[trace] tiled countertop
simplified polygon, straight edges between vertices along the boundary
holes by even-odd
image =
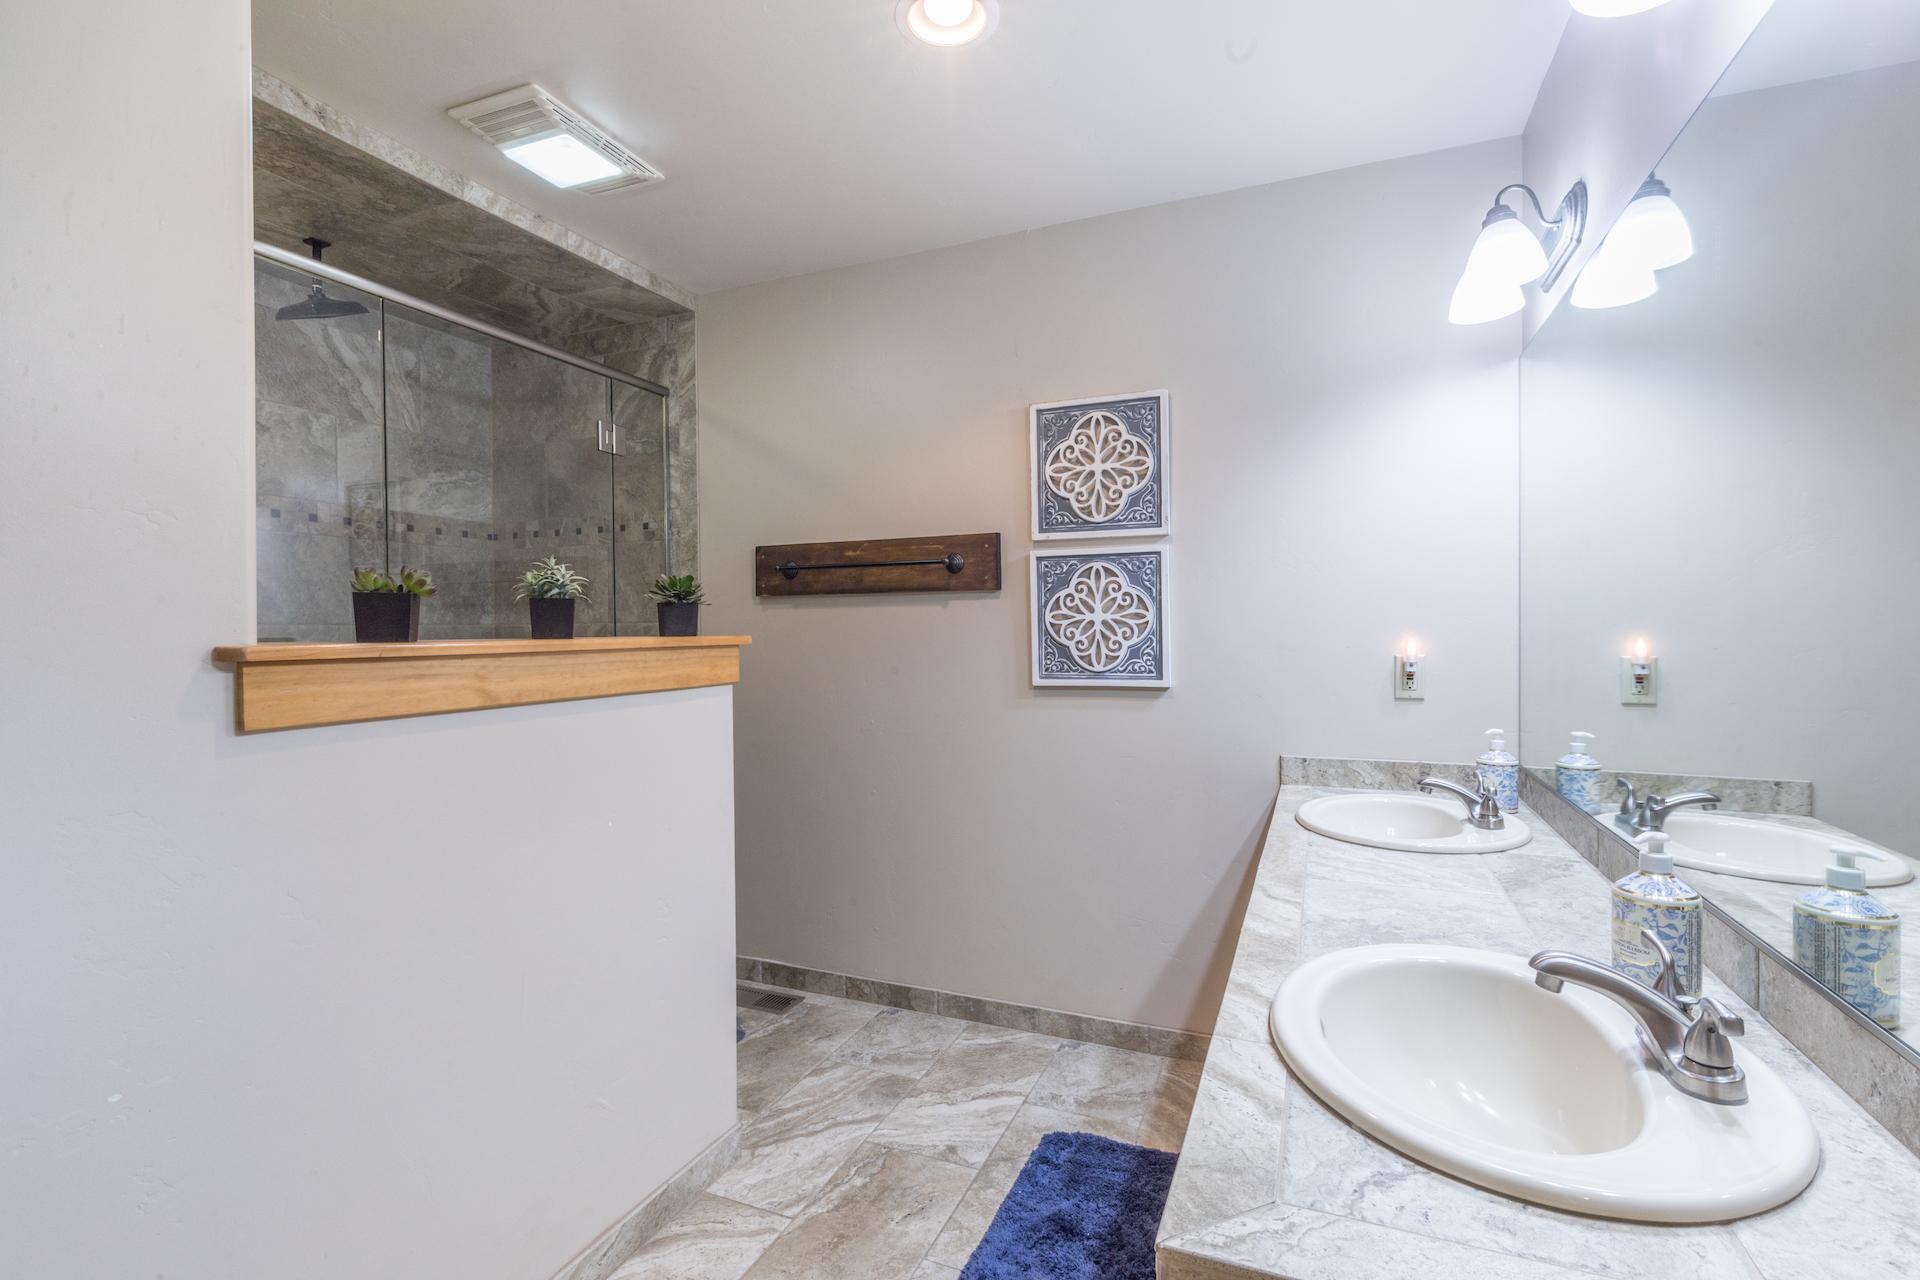
[[[1161,1280],[1244,1280],[1255,1275],[1304,1280],[1416,1277],[1426,1280],[1518,1280],[1602,1276],[1636,1280],[1906,1278],[1920,1270],[1920,1162],[1723,984],[1710,977],[1708,991],[1747,1018],[1739,1051],[1767,1062],[1795,1087],[1822,1137],[1822,1167],[1808,1191],[1779,1209],[1730,1224],[1655,1226],[1585,1217],[1510,1200],[1415,1164],[1345,1123],[1289,1075],[1268,1035],[1271,996],[1295,965],[1342,948],[1388,942],[1455,944],[1524,955],[1549,946],[1604,957],[1609,944],[1607,884],[1600,875],[1530,810],[1521,812],[1534,834],[1530,844],[1509,853],[1443,857],[1364,849],[1309,833],[1293,819],[1299,805],[1321,791],[1286,785],[1280,790],[1158,1240]]]

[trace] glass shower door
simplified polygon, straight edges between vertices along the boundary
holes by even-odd
[[[611,416],[619,431],[620,452],[613,460],[614,548],[616,584],[615,607],[617,635],[657,635],[657,612],[647,593],[657,577],[668,571],[666,415],[666,398],[646,389],[616,382],[611,384]]]

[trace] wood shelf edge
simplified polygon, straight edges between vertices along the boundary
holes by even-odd
[[[598,652],[624,650],[738,647],[751,644],[750,636],[702,636],[680,637],[637,636],[633,637],[586,637],[567,640],[449,640],[375,644],[343,643],[266,643],[214,646],[211,660],[222,665],[271,662],[370,661],[432,657],[464,658],[552,653]]]

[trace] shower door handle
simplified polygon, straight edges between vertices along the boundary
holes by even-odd
[[[597,446],[599,451],[613,455],[622,454],[617,423],[610,423],[604,420],[596,420]]]

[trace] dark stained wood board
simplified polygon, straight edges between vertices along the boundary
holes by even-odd
[[[770,545],[756,547],[756,596],[783,596],[917,592],[991,592],[1001,589],[1001,536],[998,532],[906,538]],[[966,566],[956,574],[941,565],[806,569],[790,580],[780,571],[781,564],[814,565],[865,565],[885,561],[943,559],[952,554],[963,556]]]

